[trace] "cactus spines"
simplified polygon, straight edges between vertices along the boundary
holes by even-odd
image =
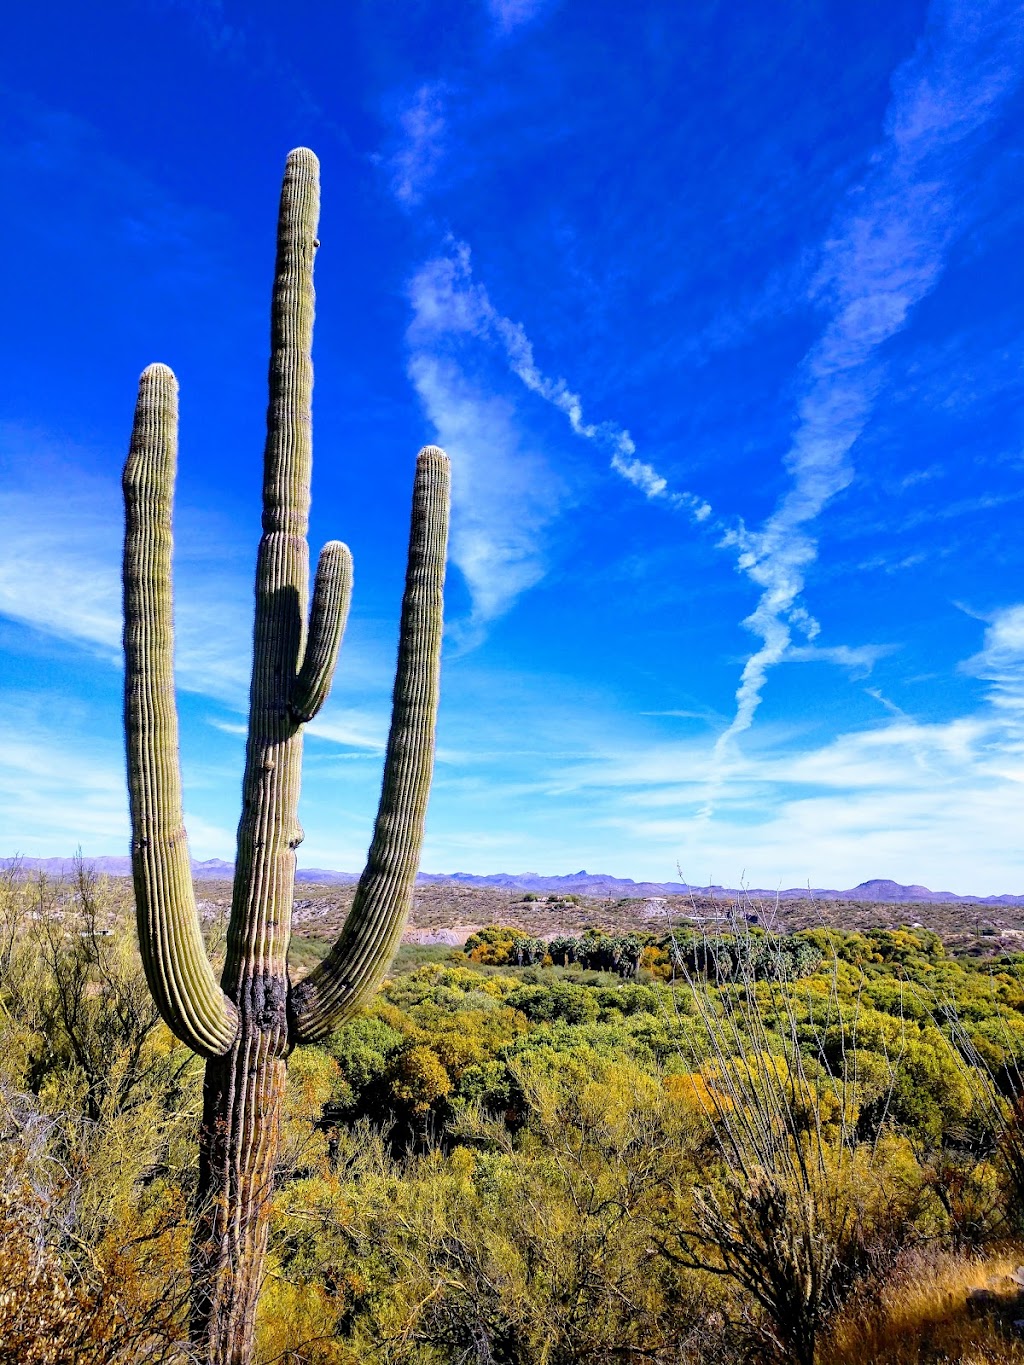
[[[342,935],[326,960],[307,980],[292,988],[287,970],[297,845],[302,837],[297,816],[304,725],[327,698],[347,617],[352,579],[351,558],[345,545],[333,540],[321,550],[310,607],[308,529],[312,454],[311,435],[313,272],[319,205],[318,161],[311,151],[299,149],[288,156],[280,204],[272,311],[262,536],[257,556],[253,661],[243,793],[225,966],[218,985],[203,947],[183,823],[174,695],[171,584],[171,508],[176,457],[177,385],[170,370],[156,364],[143,373],[125,478],[125,711],[133,860],[141,950],[153,995],[173,1032],[207,1058],[193,1270],[193,1337],[204,1359],[215,1365],[241,1365],[250,1359],[289,1051],[298,1043],[322,1038],[376,988],[395,951],[410,908],[432,772],[442,626],[449,497],[448,462],[443,450],[426,446],[418,456],[392,715],[381,799],[367,865]]]

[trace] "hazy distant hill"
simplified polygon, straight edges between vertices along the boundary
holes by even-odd
[[[19,858],[0,858],[0,867],[20,866],[23,870],[42,872],[50,876],[70,875],[76,864],[75,858],[51,857],[47,858],[17,857]],[[131,876],[131,866],[129,856],[100,856],[84,858],[84,863],[96,872],[112,876]],[[229,879],[233,874],[233,864],[219,859],[204,861],[192,861],[193,875],[196,879],[206,878]]]
[[[793,899],[846,900],[901,903],[914,902],[965,902],[985,904],[1024,905],[1024,895],[1007,894],[985,897],[941,891],[934,892],[920,885],[905,886],[888,879],[871,879],[849,890],[814,888],[792,888],[778,891],[762,889],[741,890],[719,886],[699,886],[676,882],[660,883],[640,882],[582,871],[562,876],[544,876],[532,873],[479,876],[461,873],[447,874],[420,874],[421,883],[452,882],[470,886],[494,886],[523,891],[571,893],[599,897],[621,897],[680,896],[691,895],[729,897],[746,896],[758,900]]]
[[[888,879],[870,879],[851,889],[791,888],[783,890],[747,889],[743,891],[717,886],[698,886],[677,882],[653,883],[581,871],[564,875],[543,875],[529,872],[516,874],[420,873],[418,883],[428,885],[449,883],[469,887],[486,887],[522,892],[574,894],[602,898],[700,895],[733,898],[744,896],[758,900],[838,900],[893,903],[948,902],[1024,906],[1024,895],[1003,894],[985,897],[929,889],[920,885],[903,885]],[[56,877],[73,871],[73,858],[1,858],[2,868],[18,864],[26,871],[40,871]],[[298,881],[338,885],[356,882],[358,874],[318,868],[299,868]],[[195,879],[230,879],[234,864],[219,859],[192,862]],[[130,876],[130,858],[108,856],[84,859],[95,871],[114,876]]]

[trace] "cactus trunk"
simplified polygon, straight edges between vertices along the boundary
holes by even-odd
[[[192,1332],[196,1348],[210,1365],[242,1365],[251,1359],[290,1048],[326,1034],[376,988],[394,953],[411,904],[433,762],[449,501],[447,456],[430,446],[418,458],[393,710],[381,801],[369,858],[349,920],[336,947],[310,979],[291,990],[287,968],[297,847],[303,838],[298,815],[303,729],[327,697],[346,619],[351,582],[350,555],[338,541],[322,550],[310,609],[308,527],[312,454],[311,434],[313,271],[319,204],[318,162],[303,148],[289,156],[281,196],[271,328],[270,393],[265,454],[263,533],[257,557],[254,647],[245,772],[226,960],[218,987],[203,947],[182,820],[174,703],[170,571],[170,517],[176,450],[176,386],[169,370],[154,365],[143,376],[125,479],[125,717],[140,944],[150,987],[170,1028],[206,1058],[193,1264]]]
[[[316,159],[309,152],[290,156],[281,195],[271,329],[270,390],[265,454],[263,533],[257,554],[253,661],[246,760],[223,988],[238,1010],[239,1028],[230,1051],[207,1062],[200,1147],[199,1216],[194,1251],[195,1298],[194,1330],[217,1365],[249,1359],[275,1167],[288,1052],[287,973],[296,850],[301,838],[297,812],[302,760],[302,729],[290,710],[291,692],[302,661],[308,593],[309,555],[307,539],[311,470],[313,269],[319,205]]]

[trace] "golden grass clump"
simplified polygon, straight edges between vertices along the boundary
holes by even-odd
[[[1020,1285],[1009,1277],[1024,1260],[1024,1247],[998,1255],[978,1257],[934,1249],[914,1256],[875,1293],[858,1296],[841,1312],[828,1338],[820,1344],[820,1365],[993,1365],[1024,1365],[1024,1332],[1013,1325],[1024,1318],[1024,1298]]]

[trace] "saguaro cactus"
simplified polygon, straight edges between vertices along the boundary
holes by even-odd
[[[307,623],[311,433],[313,269],[319,210],[319,164],[311,151],[299,148],[288,156],[279,211],[263,491],[263,531],[256,564],[254,648],[243,797],[226,959],[219,984],[204,950],[183,823],[173,671],[171,516],[177,452],[177,383],[168,367],[153,364],[142,374],[124,482],[126,513],[124,570],[125,719],[133,868],[141,952],[151,990],[169,1027],[207,1061],[200,1149],[199,1197],[193,1255],[193,1331],[197,1347],[211,1363],[244,1362],[250,1358],[288,1056],[295,1045],[324,1037],[375,990],[397,947],[411,904],[433,764],[449,501],[449,467],[445,452],[428,445],[418,455],[392,717],[380,804],[369,854],[344,931],[325,961],[304,982],[290,985],[287,964],[297,846],[303,837],[297,818],[303,726],[326,700],[346,620],[351,586],[351,558],[345,545],[331,541],[321,551]]]

